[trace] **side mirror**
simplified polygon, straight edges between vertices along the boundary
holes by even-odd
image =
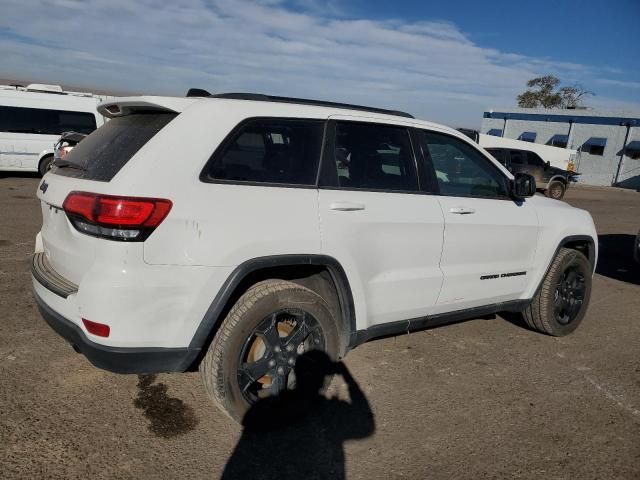
[[[536,183],[534,177],[528,174],[519,172],[515,174],[514,179],[512,185],[513,185],[512,192],[513,196],[520,199],[533,196],[536,192]]]

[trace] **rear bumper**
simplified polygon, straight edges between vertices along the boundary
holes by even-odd
[[[148,373],[179,372],[187,370],[199,354],[199,349],[181,348],[126,348],[101,345],[91,341],[78,326],[55,311],[50,307],[34,291],[34,296],[39,310],[43,318],[52,329],[71,344],[75,349],[81,353],[94,365],[99,368],[116,373]]]
[[[77,292],[79,287],[57,273],[51,266],[44,252],[36,252],[33,256],[31,270],[33,277],[41,284],[54,293],[64,298]]]

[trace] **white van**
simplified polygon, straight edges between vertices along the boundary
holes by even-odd
[[[25,87],[0,85],[0,171],[18,171],[46,173],[53,158],[54,145],[63,132],[72,131],[88,134],[103,124],[106,119],[97,112],[97,105],[109,97],[95,95],[87,93],[65,91],[58,85],[31,84]]]

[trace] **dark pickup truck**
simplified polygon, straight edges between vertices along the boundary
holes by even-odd
[[[579,174],[560,169],[551,165],[534,152],[530,151],[511,148],[487,148],[485,149],[514,174],[519,172],[523,172],[532,175],[536,181],[537,188],[545,192],[545,195],[558,200],[562,199],[571,182],[577,182]]]

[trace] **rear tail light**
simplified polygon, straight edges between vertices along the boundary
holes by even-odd
[[[113,196],[82,192],[71,192],[64,201],[63,208],[74,227],[79,231],[93,236],[122,241],[144,241],[160,224],[168,214],[172,206],[172,201],[163,199]]]

